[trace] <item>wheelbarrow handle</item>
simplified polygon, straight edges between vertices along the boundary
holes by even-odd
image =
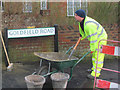
[[[70,77],[68,81],[70,81],[72,77],[72,73],[75,66],[85,57],[90,53],[92,52],[90,51],[88,51],[85,55],[76,62],[70,70]]]
[[[92,52],[90,51],[89,51],[83,56],[81,57],[83,58],[81,58],[74,64],[73,68],[83,59],[90,53]]]
[[[75,45],[72,46],[67,50],[65,54],[66,54],[73,48],[74,48]]]

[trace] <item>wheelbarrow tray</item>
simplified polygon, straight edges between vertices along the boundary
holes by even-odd
[[[64,70],[64,68],[69,68],[73,66],[79,59],[77,57],[73,56],[71,56],[71,59],[68,59],[69,55],[67,54],[62,53],[58,52],[34,52],[34,56],[35,55],[39,57],[44,60],[46,60],[51,63],[52,66],[50,67],[55,68],[58,70]]]

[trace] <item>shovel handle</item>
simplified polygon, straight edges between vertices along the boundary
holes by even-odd
[[[78,45],[82,37],[79,37],[79,38],[75,46],[69,56],[68,59],[70,59],[70,58]]]
[[[8,55],[5,45],[2,35],[2,32],[0,30],[0,35],[3,46],[7,59],[9,65],[10,65],[10,61]]]
[[[79,38],[74,48],[73,49],[75,50],[79,43],[82,37],[79,37]]]

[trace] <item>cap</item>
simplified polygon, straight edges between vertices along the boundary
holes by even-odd
[[[80,9],[75,12],[78,16],[85,18],[86,16],[86,14],[84,10]]]

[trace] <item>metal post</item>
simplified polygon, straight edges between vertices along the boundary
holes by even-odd
[[[48,74],[49,72],[50,74],[50,71],[51,63],[49,62]]]
[[[53,26],[55,27],[55,31],[54,42],[54,51],[57,52],[58,52],[58,25],[56,24]]]
[[[40,68],[42,65],[42,59],[40,59]]]

